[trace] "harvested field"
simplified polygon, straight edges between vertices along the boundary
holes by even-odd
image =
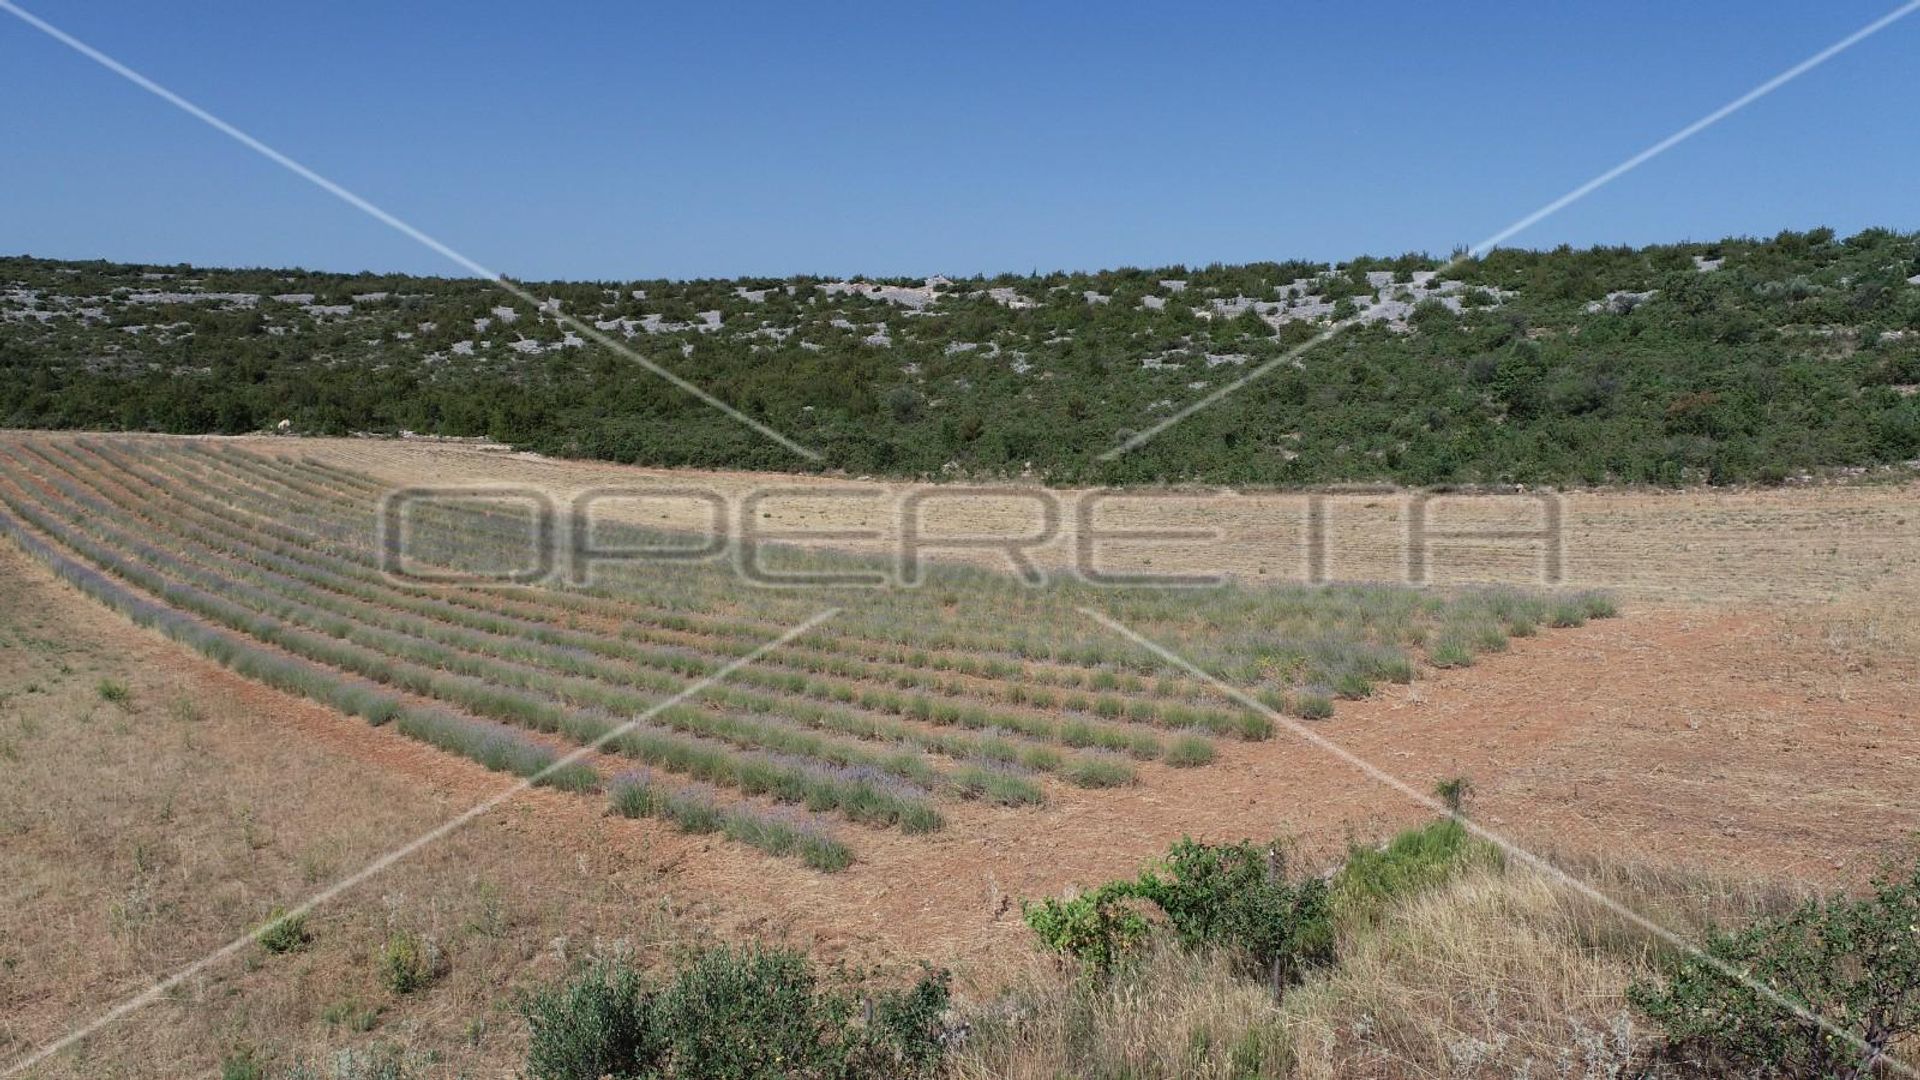
[[[1747,490],[1573,490],[1560,495],[1564,586],[1605,589],[1634,604],[1853,603],[1892,591],[1920,603],[1920,484],[1892,480]],[[760,489],[784,493],[766,505],[770,527],[800,531],[873,530],[874,538],[823,538],[821,545],[887,551],[897,535],[894,511],[901,493],[942,488],[774,474],[653,469],[556,460],[463,444],[399,440],[250,438],[198,440],[337,465],[395,485],[515,483],[568,495],[599,486],[643,489],[699,487],[736,499]],[[1220,572],[1251,582],[1304,580],[1309,568],[1309,494],[1184,490],[1117,494],[1096,515],[1105,528],[1217,529],[1217,539],[1109,544],[1115,568],[1136,569],[1149,557],[1158,571]],[[1440,539],[1441,532],[1539,531],[1545,520],[1539,493],[1436,496],[1426,510],[1433,541],[1427,569],[1434,583],[1541,584],[1541,543],[1524,539]],[[1403,492],[1331,492],[1319,495],[1325,521],[1325,580],[1398,581],[1407,573],[1407,498]],[[1032,487],[926,503],[927,533],[1023,535],[1033,531]],[[708,520],[704,506],[664,499],[633,508],[607,503],[608,515],[627,513],[644,524],[703,530]],[[1071,561],[1077,520],[1064,513],[1058,535],[1035,559],[1057,565]],[[954,549],[941,555],[1008,567],[1003,553]]]

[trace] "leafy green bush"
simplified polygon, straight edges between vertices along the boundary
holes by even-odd
[[[850,1023],[850,1003],[845,998],[821,993],[807,959],[796,952],[749,949],[737,952],[724,948],[701,954],[671,985],[650,998],[647,1021],[659,1044],[660,1063],[671,1073],[719,1078],[840,1075],[844,1072],[846,1048],[837,1034]]]
[[[1144,916],[1125,902],[1134,897],[1132,882],[1114,882],[1067,899],[1048,898],[1023,905],[1023,918],[1047,948],[1085,964],[1092,972],[1103,975],[1113,970],[1123,957],[1144,939],[1149,928]]]
[[[1314,875],[1288,881],[1283,853],[1277,846],[1258,847],[1246,840],[1234,845],[1205,845],[1184,838],[1173,845],[1163,867],[1144,872],[1133,887],[1134,894],[1159,906],[1182,941],[1189,946],[1218,945],[1243,953],[1253,967],[1270,979],[1277,992],[1306,968],[1332,959],[1333,944],[1326,881]]]
[[[297,951],[311,941],[311,934],[307,927],[305,913],[287,915],[279,908],[269,915],[269,922],[257,932],[255,940],[270,953],[281,954]]]
[[[410,931],[401,930],[391,935],[381,948],[379,962],[382,981],[394,993],[404,995],[422,989],[431,983],[439,973],[440,959],[437,949],[421,936]]]
[[[1083,963],[1093,975],[1106,976],[1149,935],[1150,923],[1132,902],[1143,901],[1158,907],[1179,939],[1186,947],[1219,946],[1239,954],[1278,990],[1307,967],[1331,959],[1332,937],[1325,881],[1313,875],[1289,882],[1278,848],[1260,848],[1248,841],[1232,845],[1206,845],[1184,838],[1173,845],[1163,865],[1145,870],[1136,880],[1113,881],[1069,899],[1047,899],[1023,905],[1024,918],[1046,947]]]
[[[598,1080],[602,1077],[638,1077],[643,1062],[657,1059],[660,1048],[643,1012],[644,986],[638,973],[624,964],[604,963],[591,967],[560,986],[540,990],[523,1003],[522,1011],[532,1029],[526,1069],[533,1080]]]
[[[533,1032],[527,1071],[536,1080],[580,1080],[695,1077],[734,1080],[930,1076],[943,1059],[945,1029],[940,1019],[950,1001],[947,975],[929,970],[909,989],[882,991],[865,999],[847,989],[823,986],[805,955],[791,950],[722,947],[699,954],[663,986],[650,987],[630,967],[619,963],[594,966],[565,985],[537,993],[522,1007]]]
[[[1910,876],[1882,875],[1866,897],[1811,900],[1789,914],[1730,933],[1712,933],[1701,952],[1677,955],[1668,961],[1659,980],[1636,983],[1628,990],[1631,1001],[1665,1029],[1670,1056],[1711,1072],[1798,1077],[1873,1076],[1888,1052],[1920,1030],[1920,864],[1916,864]]]

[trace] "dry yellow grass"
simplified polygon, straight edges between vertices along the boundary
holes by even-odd
[[[1103,986],[1055,965],[1033,965],[974,1030],[954,1070],[966,1080],[1073,1077],[1172,1080],[1190,1077],[1269,1077],[1290,1080],[1426,1077],[1612,1077],[1650,1064],[1658,1035],[1626,1004],[1626,986],[1650,973],[1661,942],[1573,889],[1531,869],[1483,864],[1430,891],[1395,901],[1375,919],[1346,921],[1335,965],[1312,973],[1277,1005],[1261,982],[1245,977],[1225,955],[1155,945]],[[1766,883],[1716,879],[1664,868],[1586,861],[1570,867],[1580,876],[1683,934],[1781,909],[1796,896]]]
[[[1133,971],[1103,987],[1055,965],[1034,965],[998,1003],[982,1013],[951,1069],[960,1080],[1053,1080],[1060,1077],[1215,1078],[1275,1077],[1286,1075],[1283,1039],[1272,997],[1262,985],[1237,974],[1229,957],[1215,953],[1191,953],[1163,944],[1138,957]]]
[[[204,666],[177,646],[76,598],[8,545],[0,545],[0,998],[1,1068],[289,905],[452,816],[475,800],[469,770],[367,760],[364,741],[390,738],[397,752],[415,754],[404,739]],[[415,1075],[504,1075],[520,1067],[525,1034],[512,1002],[516,986],[549,981],[589,950],[622,950],[651,962],[699,933],[675,912],[664,876],[597,831],[635,832],[639,825],[585,815],[563,827],[574,841],[560,848],[538,792],[469,827],[312,914],[307,947],[278,957],[253,946],[28,1074],[35,1077],[170,1078],[215,1073],[220,1062],[251,1051],[277,1071],[346,1051],[438,1062]],[[401,930],[417,935],[445,959],[433,985],[402,997],[383,983],[377,963],[381,946]],[[119,702],[102,697],[103,679],[127,688]]]
[[[1892,592],[1909,606],[1920,602],[1920,484],[1865,482],[1783,489],[1735,490],[1581,490],[1561,494],[1565,585],[1608,588],[1639,604],[1855,603]],[[889,552],[897,542],[898,498],[911,491],[946,493],[920,509],[928,535],[1023,535],[1039,521],[1030,486],[1013,494],[951,497],[953,488],[776,474],[657,469],[554,459],[452,443],[394,440],[245,438],[238,441],[259,453],[308,458],[363,472],[396,485],[522,483],[567,495],[598,485],[650,488],[698,486],[732,499],[772,486],[789,493],[762,506],[766,529],[873,530],[874,540],[832,540],[834,546]],[[1100,541],[1099,565],[1106,570],[1221,572],[1256,581],[1301,580],[1307,572],[1310,495],[1211,489],[1123,494],[1093,512],[1097,529],[1215,529],[1212,540]],[[1439,496],[1424,507],[1431,542],[1426,565],[1433,582],[1540,582],[1542,545],[1523,539],[1444,539],[1442,532],[1540,529],[1544,511],[1535,494]],[[1401,580],[1407,571],[1410,500],[1403,492],[1320,495],[1325,522],[1325,573],[1337,580]],[[648,525],[705,529],[710,509],[689,499],[609,505],[608,512]],[[1057,539],[1035,554],[1042,564],[1064,565],[1074,557],[1076,491],[1061,491],[1067,502]],[[1006,566],[1004,553],[954,549],[941,554]]]
[[[1294,1059],[1292,1075],[1304,1080],[1360,1076],[1608,1076],[1642,1050],[1646,1032],[1625,1007],[1624,990],[1641,969],[1632,959],[1586,944],[1589,913],[1578,899],[1534,873],[1482,871],[1394,907],[1376,927],[1343,944],[1341,964],[1289,996],[1278,1024],[1287,1032]]]

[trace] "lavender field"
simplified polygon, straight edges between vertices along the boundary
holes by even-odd
[[[1101,588],[1070,582],[1036,588],[983,570],[942,566],[919,589],[773,589],[745,583],[724,564],[650,563],[611,568],[588,584],[421,586],[382,568],[376,526],[383,485],[337,466],[257,454],[213,443],[137,439],[10,436],[0,440],[0,532],[91,597],[245,675],[541,785],[606,800],[613,814],[659,819],[833,872],[857,860],[863,830],[940,831],[955,801],[1033,808],[1073,790],[1131,786],[1145,769],[1207,769],[1225,741],[1274,738],[1273,713],[1320,722],[1382,683],[1413,681],[1424,668],[1464,666],[1516,637],[1613,613],[1607,597],[1498,589],[1438,591],[1386,585],[1227,587],[1199,591]],[[512,565],[526,549],[526,516],[509,506],[426,504],[412,521],[408,557],[450,570]],[[1081,608],[1105,611],[1265,705],[1259,710],[1091,621]],[[783,564],[836,572],[861,568],[855,556],[785,550]],[[674,538],[623,526],[596,538],[609,546],[676,542]],[[830,608],[839,613],[761,656],[768,643]]]

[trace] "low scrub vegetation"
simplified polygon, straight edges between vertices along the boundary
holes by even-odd
[[[1811,899],[1788,913],[1737,930],[1712,932],[1699,952],[1671,955],[1656,978],[1634,984],[1629,993],[1634,1003],[1666,1031],[1668,1057],[1705,1072],[1821,1077],[1868,1077],[1880,1074],[1891,1055],[1920,1037],[1920,863],[1906,874],[1885,873],[1865,896]]]
[[[1176,481],[1291,484],[1352,481],[1684,484],[1778,481],[1806,470],[1897,464],[1920,456],[1920,324],[1920,242],[1911,232],[1810,230],[1699,243],[1541,251],[1499,249],[1449,265],[1437,256],[1358,257],[1337,265],[1300,261],[941,280],[830,282],[818,279],[523,283],[542,302],[527,305],[478,280],[0,258],[0,426],[243,433],[279,424],[310,434],[400,430],[493,438],[543,453],[649,464],[930,476],[1035,474],[1068,485]],[[806,462],[576,332],[579,322],[599,327],[819,452]],[[1103,463],[1097,455],[1184,405],[1351,317],[1361,321],[1133,452]]]

